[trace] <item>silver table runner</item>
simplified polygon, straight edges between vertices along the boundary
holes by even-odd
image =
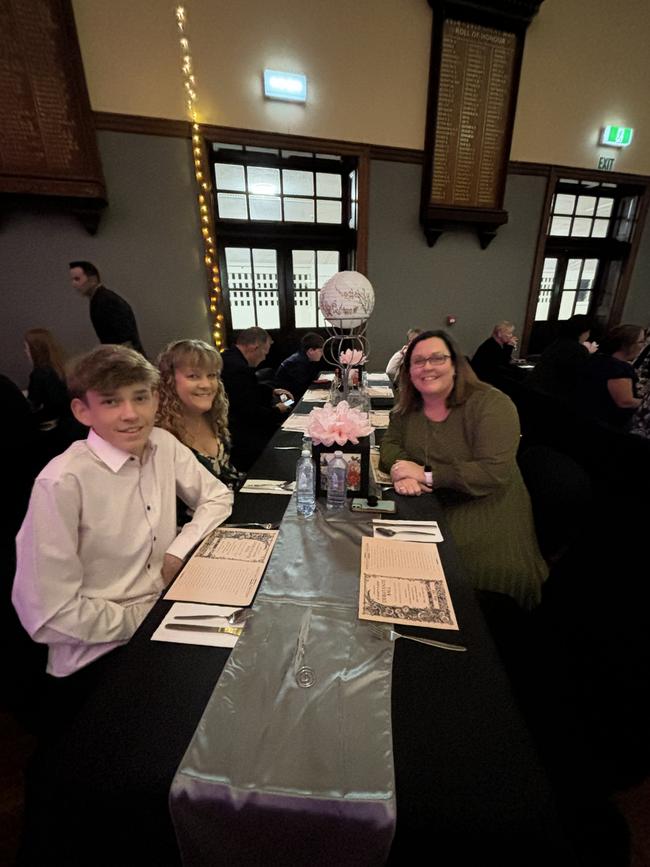
[[[385,863],[394,831],[395,813],[390,694],[393,648],[372,637],[367,624],[357,620],[360,536],[369,530],[368,516],[318,512],[309,520],[297,518],[293,499],[289,506],[250,621],[228,660],[172,784],[170,807],[185,867],[222,863],[230,866],[283,863],[295,865],[377,865]]]

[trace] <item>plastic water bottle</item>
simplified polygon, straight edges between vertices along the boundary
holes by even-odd
[[[296,472],[296,490],[297,512],[299,516],[308,517],[314,513],[316,506],[316,487],[315,489],[316,478],[315,465],[309,449],[304,448],[297,463]]]
[[[343,509],[346,503],[347,481],[347,465],[342,455],[342,451],[336,451],[331,461],[329,462],[327,476],[328,480],[327,491],[327,500],[326,502],[328,510],[338,510]]]

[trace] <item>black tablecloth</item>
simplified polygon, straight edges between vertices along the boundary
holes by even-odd
[[[458,655],[401,640],[395,648],[392,699],[398,821],[390,864],[396,864],[424,849],[435,865],[473,865],[491,860],[502,865],[556,865],[564,863],[563,846],[550,790],[469,584],[464,580],[451,539],[441,544],[441,554],[461,630],[455,638],[469,647],[459,679]],[[179,865],[179,859],[167,806],[170,783],[228,656],[229,649],[151,642],[150,637],[171,605],[161,599],[128,645],[118,651],[98,686],[62,738],[38,752],[29,776],[26,842],[22,862],[40,867],[51,864],[123,867],[127,865]],[[279,431],[249,475],[260,478],[292,479],[299,452],[275,447],[300,444],[301,434]],[[238,494],[230,522],[280,521],[288,501],[284,496]],[[398,498],[399,517],[435,518],[445,525],[434,497]],[[277,864],[292,864],[292,853],[278,852]]]

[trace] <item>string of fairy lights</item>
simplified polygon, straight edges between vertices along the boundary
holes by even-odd
[[[187,35],[187,15],[185,7],[180,5],[174,10],[179,34],[187,112],[191,123],[194,171],[197,188],[197,199],[203,246],[204,262],[209,275],[209,310],[211,315],[212,338],[218,350],[222,349],[224,337],[224,316],[221,310],[221,283],[215,243],[211,228],[211,191],[210,172],[207,161],[204,144],[201,137],[197,109],[196,79],[194,73],[190,45]]]

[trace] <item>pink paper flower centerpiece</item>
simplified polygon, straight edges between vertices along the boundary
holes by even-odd
[[[316,445],[322,444],[329,447],[336,443],[341,446],[348,442],[357,444],[360,438],[369,435],[372,430],[367,413],[362,412],[355,408],[351,408],[345,399],[334,407],[330,402],[321,408],[315,408],[310,412],[307,427],[307,433]]]

